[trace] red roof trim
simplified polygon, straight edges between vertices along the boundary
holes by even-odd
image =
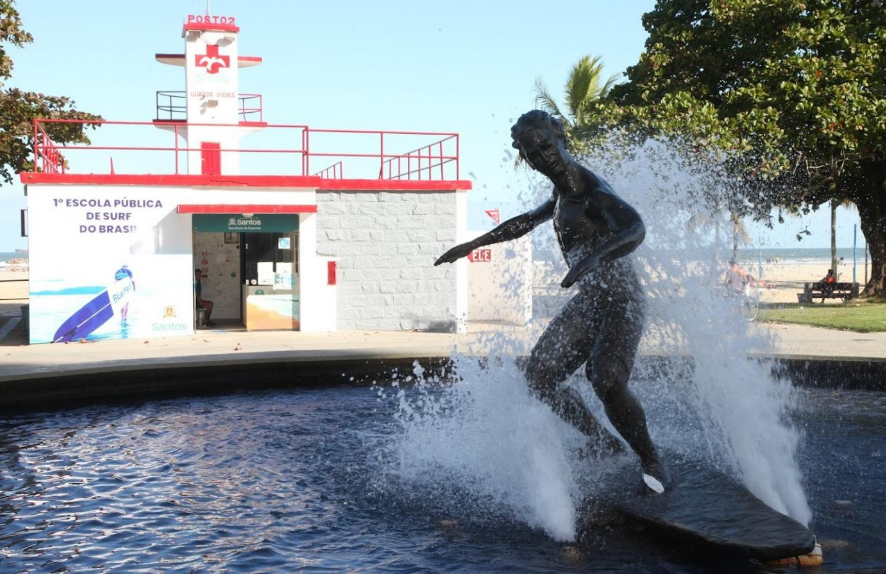
[[[208,205],[204,204],[199,205],[195,204],[187,204],[183,205],[179,205],[177,209],[178,213],[205,214],[241,214],[245,213],[256,214],[286,214],[309,213],[317,213],[317,205],[273,205],[219,204]]]
[[[262,57],[246,56],[238,56],[238,60],[246,61],[263,62]]]
[[[35,185],[46,184],[77,185],[128,185],[151,186],[206,187],[254,187],[277,188],[301,188],[342,191],[448,191],[472,189],[472,182],[463,180],[447,181],[424,180],[324,179],[317,176],[245,175],[165,175],[143,174],[136,175],[120,174],[58,174],[25,172],[20,174],[20,179],[23,184]]]
[[[184,31],[193,30],[214,31],[239,32],[239,27],[231,24],[209,23],[199,23],[193,22],[191,23],[186,23],[182,26]]]
[[[463,180],[442,181],[438,180],[392,180],[370,179],[322,179],[317,189],[322,190],[359,191],[443,191],[466,190],[472,189],[472,182]]]
[[[256,176],[238,175],[234,176],[212,175],[184,175],[124,174],[69,174],[23,173],[19,175],[23,184],[60,184],[83,185],[128,185],[151,186],[208,187],[261,187],[316,188],[322,179],[315,176]]]

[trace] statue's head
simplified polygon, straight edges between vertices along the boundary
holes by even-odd
[[[522,115],[511,129],[513,142],[512,146],[519,151],[520,157],[526,161],[535,169],[545,172],[559,164],[563,163],[565,152],[565,132],[561,123],[546,112],[539,110],[533,110]]]

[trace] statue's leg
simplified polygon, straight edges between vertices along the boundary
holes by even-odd
[[[615,302],[604,311],[595,344],[587,364],[587,376],[604,406],[611,423],[637,454],[645,471],[663,482],[667,479],[666,473],[659,460],[658,454],[648,432],[645,414],[640,404],[628,387],[628,382],[642,333],[643,323],[643,303],[639,302],[620,303]]]
[[[561,383],[568,379],[587,359],[594,345],[594,315],[593,302],[585,293],[578,293],[551,322],[533,349],[524,371],[531,390],[559,416],[587,436],[601,440],[606,448],[616,451],[622,449],[619,441],[594,418],[579,395],[570,387],[562,387]]]

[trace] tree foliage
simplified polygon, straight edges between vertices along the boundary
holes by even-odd
[[[742,177],[740,193],[763,216],[775,205],[793,211],[814,208],[831,199],[856,203],[875,263],[871,289],[883,289],[883,265],[886,252],[886,11],[878,0],[661,0],[642,19],[649,36],[639,62],[627,70],[628,82],[614,87],[606,102],[596,106],[581,128],[586,136],[617,126],[628,126],[642,135],[657,134],[681,139],[698,150],[717,150],[734,172]]]
[[[12,74],[13,62],[8,52],[8,46],[23,47],[33,42],[33,37],[23,29],[20,17],[13,0],[0,0],[0,177],[7,183],[12,183],[14,173],[35,169],[31,156],[34,140],[34,120],[40,118],[89,120],[101,120],[100,116],[78,111],[74,107],[74,102],[66,96],[49,96],[39,93],[23,91],[17,88],[7,88],[5,84]],[[60,144],[75,143],[88,143],[83,124],[46,124],[46,133],[55,142]]]

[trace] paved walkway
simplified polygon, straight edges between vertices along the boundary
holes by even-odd
[[[515,328],[488,324],[472,324],[470,334],[463,336],[434,333],[342,331],[333,333],[315,334],[292,332],[225,332],[201,331],[198,335],[145,340],[107,341],[84,343],[0,346],[0,383],[62,375],[75,375],[179,367],[215,366],[289,362],[333,362],[360,360],[447,358],[454,351],[482,354],[491,346],[490,335],[502,334],[514,343],[513,352],[524,355],[536,338],[538,329]],[[779,341],[774,352],[776,358],[807,358],[811,360],[855,360],[886,361],[886,333],[863,334],[795,325],[760,325],[776,333]]]
[[[768,329],[778,337],[775,353],[778,358],[806,358],[813,359],[886,361],[886,332],[874,333],[862,333],[790,324],[764,324],[760,327]]]

